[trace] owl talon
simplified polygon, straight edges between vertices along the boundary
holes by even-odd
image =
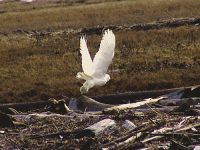
[[[87,93],[88,91],[83,85],[80,89],[81,94]]]

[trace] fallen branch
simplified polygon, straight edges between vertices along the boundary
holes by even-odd
[[[190,125],[186,127],[176,130],[176,132],[185,131],[186,131],[192,128],[200,127],[200,123],[192,125]]]
[[[186,103],[190,105],[198,105],[196,104],[200,103],[200,98],[185,98],[183,99],[167,99],[161,100],[160,99],[159,104],[166,106],[179,106]]]
[[[148,134],[156,136],[160,136],[171,137],[171,136],[176,137],[191,136],[189,137],[200,137],[200,134],[190,133],[178,133],[174,132],[176,133],[171,132],[167,133],[155,133],[145,132]]]
[[[102,103],[111,104],[121,104],[131,102],[135,102],[140,99],[153,98],[166,94],[165,96],[168,96],[168,99],[171,98],[169,93],[173,94],[172,92],[176,92],[175,94],[181,92],[181,91],[193,88],[193,86],[189,86],[187,87],[173,88],[169,89],[157,90],[145,91],[129,92],[114,94],[108,95],[92,96],[91,98],[98,102]],[[47,101],[38,101],[36,102],[32,102],[14,103],[0,104],[0,111],[7,113],[8,113],[12,112],[8,109],[11,108],[12,108],[18,111],[28,111],[36,109],[42,109],[47,105],[50,103]],[[199,86],[198,84],[197,87]],[[181,95],[182,97],[182,94]]]
[[[116,144],[117,145],[113,145],[111,146],[106,148],[102,148],[102,150],[113,150],[117,149],[118,150],[122,150],[127,149],[127,148],[132,146],[135,141],[140,137],[142,136],[142,132],[138,132],[140,133],[136,133],[136,135],[132,136],[124,141]]]
[[[194,125],[190,125],[186,127],[179,129],[174,130],[174,134],[175,133],[182,131],[186,131],[192,128],[199,127],[200,125],[200,123]],[[161,135],[157,136],[158,135],[151,137],[143,140],[142,143],[146,143],[156,139],[156,140],[159,139],[163,138],[165,136]],[[166,131],[170,131],[170,133],[173,129],[174,128],[169,129],[171,128],[167,129]],[[165,132],[164,130],[163,134]]]
[[[73,103],[73,107],[77,108],[78,110],[85,111],[101,111],[106,108],[110,108],[111,107],[115,105],[113,105],[101,103],[93,99],[83,95],[78,98],[79,99],[74,100],[72,98],[71,102],[72,100],[74,101]],[[73,110],[72,106],[71,107]],[[70,102],[69,103],[70,105]],[[74,106],[75,105],[77,106]]]
[[[103,112],[105,114],[113,114],[121,112],[119,111],[124,111],[124,110],[137,108],[148,104],[155,103],[164,98],[165,97],[161,97],[153,99],[150,98],[139,102],[127,104],[121,104],[123,105],[116,106],[109,108],[104,109]]]
[[[179,107],[180,106],[167,106],[169,107],[157,108],[154,107],[150,108],[140,108],[135,110],[135,112],[141,112],[146,113],[154,111],[153,110],[157,112],[161,112],[170,113],[174,111],[175,109]]]
[[[105,144],[101,146],[103,150],[104,149],[112,149],[116,146],[117,146],[116,143],[122,143],[119,146],[120,148],[125,149],[123,146],[127,147],[126,148],[132,145],[134,145],[134,140],[135,140],[134,138],[138,133],[141,137],[143,134],[145,132],[153,129],[158,126],[154,125],[156,124],[142,124],[142,125],[137,127],[132,130],[128,131],[126,135],[122,137],[120,137],[114,140],[109,143]],[[162,120],[159,124],[159,125],[163,125],[164,122]],[[128,139],[129,142],[128,143],[130,144],[126,145]],[[140,134],[141,132],[142,134]],[[119,148],[115,148],[117,149]]]

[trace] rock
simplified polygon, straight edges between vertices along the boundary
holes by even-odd
[[[137,127],[135,124],[128,120],[125,120],[123,125],[121,125],[129,131]]]

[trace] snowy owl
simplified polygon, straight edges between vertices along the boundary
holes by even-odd
[[[92,62],[92,60],[88,50],[85,37],[83,35],[80,39],[80,51],[82,58],[82,66],[83,72],[78,72],[76,76],[78,78],[76,79],[81,79],[86,80],[83,85],[80,89],[81,94],[87,93],[89,89],[95,86],[102,86],[106,84],[110,79],[110,76],[107,74],[106,73],[110,64],[111,64],[112,60],[114,56],[115,42],[115,36],[112,31],[108,29],[108,30],[105,31],[103,37],[101,41],[99,50],[96,54],[93,60]]]

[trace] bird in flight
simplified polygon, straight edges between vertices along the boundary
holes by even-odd
[[[87,93],[89,90],[90,89],[95,86],[102,86],[106,84],[110,79],[110,77],[107,73],[108,68],[111,63],[114,56],[115,42],[115,36],[112,31],[112,30],[107,29],[104,33],[103,37],[101,41],[99,50],[96,54],[93,60],[92,62],[92,60],[87,47],[86,40],[84,36],[81,36],[80,41],[80,51],[82,58],[82,66],[83,72],[78,72],[76,76],[77,79],[81,79],[85,80],[84,84],[83,85],[80,89],[81,94]]]

